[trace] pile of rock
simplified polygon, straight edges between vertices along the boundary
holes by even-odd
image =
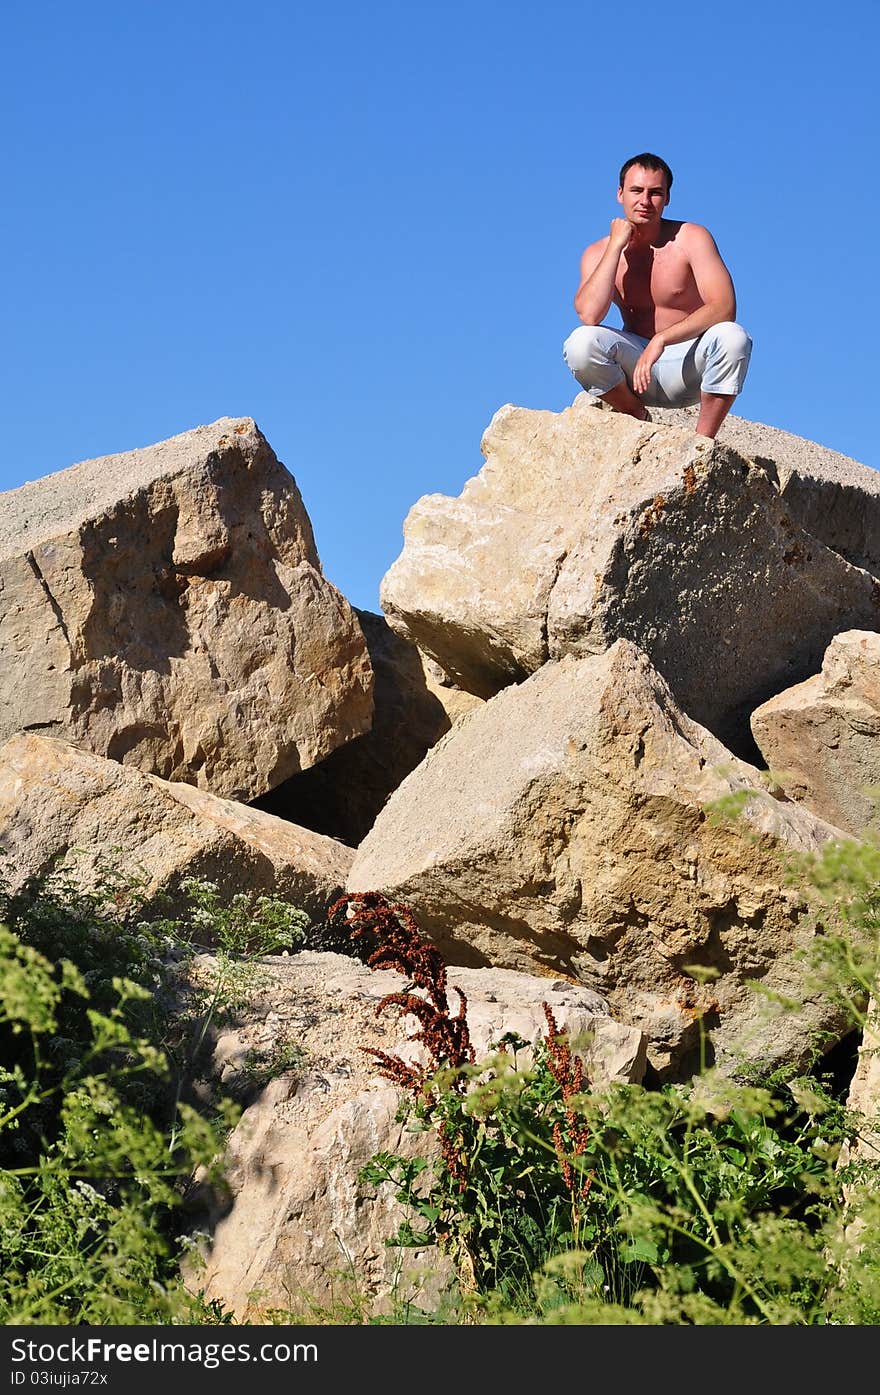
[[[13,886],[78,850],[77,876],[94,879],[103,860],[144,879],[148,895],[173,892],[186,875],[212,878],[223,891],[270,890],[302,904],[317,923],[341,891],[377,890],[406,903],[461,976],[486,1044],[511,1029],[532,1041],[544,1030],[540,1001],[591,1020],[597,1077],[684,1079],[706,1049],[724,1069],[802,1061],[817,1033],[832,1043],[847,1026],[831,1003],[810,1000],[800,1014],[768,1015],[751,983],[798,998],[799,954],[816,930],[805,893],[786,878],[786,857],[866,833],[880,776],[880,482],[873,470],[785,433],[730,417],[715,442],[694,435],[690,414],[670,411],[642,424],[581,398],[562,413],[502,407],[483,438],[484,467],[455,500],[431,494],[409,512],[403,551],[381,584],[382,617],[353,609],[323,575],[297,485],[251,419],[224,419],[144,450],[80,464],[0,497],[0,842]],[[387,986],[340,954],[310,952],[266,965],[267,978],[204,1070],[226,1076],[252,1041],[283,1030],[305,1055],[251,1101],[230,1143],[231,1211],[214,1215],[204,1283],[242,1316],[292,1304],[293,1292],[327,1296],[340,1266],[379,1295],[391,1285],[383,1242],[395,1208],[355,1181],[370,1152],[403,1148],[393,1092],[355,1043],[401,1049],[411,1024],[377,1025],[372,1009]],[[713,806],[732,795],[742,803],[741,819],[713,818]],[[434,1282],[419,1259],[411,1281],[422,1295]]]

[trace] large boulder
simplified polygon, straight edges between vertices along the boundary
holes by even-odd
[[[880,474],[877,470],[829,448],[774,427],[750,421],[732,413],[725,418],[716,439],[768,470],[794,523],[852,563],[877,575],[880,571]],[[700,407],[683,408],[651,408],[652,419],[667,425],[683,426],[693,431]]]
[[[409,1131],[399,1116],[400,1091],[379,1073],[365,1047],[427,1063],[423,1048],[410,1040],[418,1026],[413,1017],[375,1013],[381,997],[401,990],[404,980],[391,970],[375,971],[338,953],[308,952],[261,962],[258,978],[214,1043],[204,1068],[206,1084],[243,1092],[246,1108],[228,1143],[223,1165],[229,1192],[212,1195],[197,1223],[209,1232],[200,1263],[190,1267],[189,1283],[234,1312],[238,1321],[257,1322],[280,1310],[292,1321],[309,1321],[316,1311],[357,1307],[376,1313],[410,1301],[425,1309],[442,1309],[442,1290],[453,1274],[437,1251],[387,1248],[405,1214],[392,1188],[358,1181],[358,1172],[377,1152],[435,1157],[435,1134]],[[457,969],[448,973],[450,1011],[458,1013],[457,986],[467,995],[470,1036],[479,1060],[509,1031],[531,1044],[546,1034],[543,1000],[585,1059],[588,1077],[597,1083],[641,1080],[645,1063],[642,1033],[610,1018],[606,1002],[587,989],[509,971]],[[190,988],[210,982],[215,972],[207,955],[186,971]],[[530,1050],[517,1053],[517,1065],[528,1065]]]
[[[770,699],[753,712],[750,725],[757,743],[776,780],[792,798],[853,835],[860,836],[875,817],[880,791],[880,634],[855,630],[837,635],[825,652],[820,673]]]
[[[320,920],[343,886],[353,857],[351,850],[335,841],[230,800],[222,799],[184,783],[169,782],[79,749],[63,741],[33,733],[19,733],[0,746],[0,873],[11,891],[18,891],[27,878],[43,878],[62,862],[80,885],[90,888],[117,877],[123,897],[127,882],[149,901],[161,895],[174,896],[183,878],[196,877],[214,881],[223,892],[251,891],[278,895],[303,908],[314,920]]]
[[[497,411],[482,441],[486,464],[457,499],[428,495],[411,508],[404,527],[405,549],[381,582],[380,601],[392,627],[411,638],[462,686],[485,697],[537,670],[548,658],[601,652],[621,636],[639,645],[669,682],[683,708],[741,754],[754,752],[747,717],[757,703],[815,671],[828,641],[844,627],[876,628],[880,617],[880,583],[800,526],[769,468],[727,445],[694,435],[692,427],[644,421],[594,407],[585,394],[561,414],[506,406]]]
[[[414,644],[396,634],[382,616],[357,609],[374,673],[374,712],[371,730],[336,750],[318,764],[295,775],[256,802],[257,806],[355,846],[365,837],[389,795],[448,729],[456,717],[481,702],[478,698],[442,683],[431,661],[426,660]]]
[[[813,1033],[840,1029],[836,1008],[821,1001],[808,1005],[803,1016],[766,1014],[751,982],[797,997],[801,975],[796,955],[813,933],[803,893],[787,881],[784,854],[811,852],[842,833],[795,804],[770,796],[757,770],[733,757],[710,733],[683,713],[663,679],[634,645],[621,640],[599,656],[550,662],[519,686],[511,686],[456,724],[392,796],[356,855],[348,880],[348,891],[376,890],[411,907],[421,927],[453,963],[499,965],[564,976],[593,987],[609,1000],[613,1011],[647,1033],[651,1063],[663,1077],[683,1076],[694,1066],[703,1029],[720,1064],[735,1070],[742,1055],[761,1066],[804,1057]],[[706,807],[734,794],[746,802],[740,818],[714,820]],[[696,983],[689,969],[714,980]]]
[[[86,461],[0,496],[0,740],[20,729],[45,731],[112,759],[225,796],[252,799],[370,727],[373,678],[364,639],[351,607],[323,575],[299,489],[252,420],[223,418],[147,448]]]

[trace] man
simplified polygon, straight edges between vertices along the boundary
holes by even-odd
[[[736,304],[732,279],[708,230],[699,224],[663,218],[674,178],[667,162],[648,152],[630,158],[621,168],[617,198],[625,217],[612,219],[609,235],[587,246],[581,258],[581,280],[573,305],[582,323],[565,342],[563,357],[582,388],[635,418],[646,419],[648,406],[701,405],[696,432],[713,439],[745,381],[752,345],[747,332],[735,322]],[[608,328],[602,323],[614,303],[623,319],[623,330]]]

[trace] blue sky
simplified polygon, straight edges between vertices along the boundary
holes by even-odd
[[[403,518],[423,493],[456,493],[481,466],[480,436],[502,403],[562,410],[577,392],[561,360],[583,246],[608,231],[621,161],[646,147],[664,155],[676,175],[669,215],[701,222],[711,229],[736,282],[739,315],[756,346],[738,412],[880,466],[875,408],[880,164],[876,77],[880,8],[875,0],[816,7],[802,3],[629,3],[624,6],[479,0],[422,8],[380,0],[370,5],[163,0],[69,4],[14,1],[3,13],[3,308],[0,488],[7,489],[87,458],[143,446],[225,415],[252,415],[303,491],[325,572],[355,605],[378,611],[378,582],[401,550]]]

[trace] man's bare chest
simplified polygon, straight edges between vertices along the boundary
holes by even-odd
[[[626,253],[622,256],[616,279],[616,289],[620,304],[631,311],[651,309],[689,309],[699,302],[699,294],[689,262],[683,254],[671,245],[657,249],[651,248],[628,257]]]

